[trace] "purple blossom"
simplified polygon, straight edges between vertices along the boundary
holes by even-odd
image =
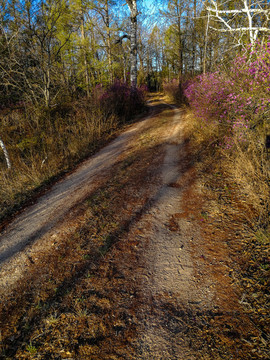
[[[213,121],[221,126],[231,129],[233,134],[237,139],[242,141],[246,138],[247,132],[254,123],[261,117],[265,116],[266,111],[270,111],[270,97],[269,93],[270,87],[270,41],[261,49],[261,44],[257,43],[257,48],[248,53],[242,54],[235,58],[231,65],[231,67],[226,74],[222,69],[213,73],[203,74],[198,76],[187,84],[185,90],[185,94],[196,115],[206,124],[210,121]],[[233,146],[230,137],[223,140],[224,147],[228,149]]]

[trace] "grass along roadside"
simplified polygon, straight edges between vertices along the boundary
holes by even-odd
[[[201,217],[201,223],[202,233],[204,238],[206,253],[211,254],[215,246],[225,246],[231,260],[229,264],[229,275],[233,284],[240,305],[253,329],[248,336],[241,337],[240,333],[232,335],[231,341],[235,342],[238,336],[248,349],[245,357],[237,356],[247,359],[269,359],[270,330],[269,325],[269,284],[270,266],[269,247],[270,241],[269,216],[266,205],[268,201],[267,196],[269,189],[265,176],[258,177],[260,169],[256,161],[255,151],[237,154],[215,147],[211,139],[215,139],[214,133],[215,129],[210,127],[200,127],[200,120],[196,119],[189,109],[188,118],[189,132],[192,139],[191,144],[191,151],[204,201]],[[226,259],[219,258],[221,263]]]

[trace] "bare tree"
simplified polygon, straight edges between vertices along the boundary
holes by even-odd
[[[197,8],[197,0],[194,0],[193,5],[193,20],[194,22],[192,32],[192,73],[194,76],[195,71],[196,55],[196,26]]]
[[[101,24],[104,26],[98,26],[98,30],[104,42],[106,50],[107,56],[108,74],[110,83],[112,83],[114,77],[113,60],[113,56],[112,37],[113,37],[111,8],[115,5],[115,2],[111,0],[99,0],[95,2],[94,12],[97,12],[101,20]],[[117,42],[120,43],[121,39]]]
[[[270,30],[268,26],[270,15],[269,5],[265,7],[266,1],[259,0],[255,1],[241,0],[237,3],[241,5],[241,8],[230,9],[220,8],[220,2],[213,0],[211,0],[211,6],[205,6],[208,12],[215,21],[217,25],[216,27],[210,27],[215,31],[223,33],[230,33],[238,45],[242,46],[244,45],[242,40],[243,36],[248,34],[249,41],[252,46],[254,45],[259,33],[270,33]],[[258,21],[258,14],[260,17],[260,21]],[[244,18],[244,22],[245,23],[240,19]]]
[[[14,88],[21,94],[35,103],[39,105],[42,99],[46,106],[50,106],[52,97],[56,95],[58,90],[54,80],[59,76],[58,71],[61,58],[61,52],[68,42],[71,36],[72,30],[69,26],[65,26],[65,35],[60,41],[58,34],[60,33],[59,26],[64,27],[62,16],[68,12],[68,6],[63,4],[58,0],[53,3],[37,2],[28,2],[22,3],[20,11],[16,13],[16,31],[11,27],[1,25],[0,31],[2,35],[1,52],[0,67],[0,72],[1,84],[7,88]],[[62,35],[64,33],[61,28]]]
[[[84,71],[85,81],[86,87],[86,91],[88,98],[90,95],[90,78],[88,69],[87,54],[87,49],[85,31],[85,12],[84,10],[82,0],[80,3],[79,13],[80,11],[80,20],[81,40],[81,46],[83,55]]]
[[[130,55],[130,61],[131,65],[130,76],[131,86],[134,88],[138,87],[137,86],[137,17],[138,13],[137,6],[137,0],[126,0],[126,2],[129,7],[131,15],[130,19],[131,21],[131,25],[130,40],[131,44]]]

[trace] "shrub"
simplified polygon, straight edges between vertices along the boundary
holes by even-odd
[[[233,60],[227,71],[220,69],[214,73],[200,75],[188,83],[185,89],[185,94],[194,113],[199,121],[201,132],[209,135],[209,143],[221,152],[222,156],[228,158],[228,164],[227,168],[233,176],[243,196],[248,197],[254,207],[258,212],[259,224],[267,224],[269,220],[270,197],[269,190],[270,169],[268,156],[265,147],[265,140],[270,131],[269,115],[270,111],[270,43],[261,46],[258,42],[253,50],[252,46]]]
[[[235,139],[244,142],[247,140],[249,130],[262,127],[269,115],[270,107],[270,99],[269,95],[270,85],[270,42],[262,47],[258,42],[255,49],[249,48],[249,51],[239,55],[232,63],[227,71],[220,70],[212,73],[201,75],[189,82],[185,89],[185,94],[192,108],[197,116],[202,120],[202,124],[213,120],[220,128],[221,144],[228,148],[232,147]]]
[[[124,121],[128,121],[135,114],[141,111],[145,104],[145,94],[146,90],[145,86],[135,89],[129,87],[127,83],[117,80],[106,90],[102,92],[99,98],[99,102],[101,109],[103,109],[106,117],[115,116]]]

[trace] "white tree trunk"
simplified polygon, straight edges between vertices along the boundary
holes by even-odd
[[[7,165],[8,169],[11,169],[11,164],[8,152],[6,148],[4,143],[3,142],[1,138],[0,139],[0,146],[2,149],[4,153],[5,158]]]
[[[137,6],[137,0],[126,0],[131,12],[131,30],[130,39],[131,43],[130,60],[131,66],[130,75],[130,79],[132,88],[136,88],[137,86],[137,17],[138,13]]]
[[[110,81],[111,85],[113,82],[113,77],[112,58],[111,36],[110,23],[109,9],[109,5],[108,0],[106,0],[105,7],[105,21],[107,37],[107,49],[108,61],[108,65]]]
[[[208,34],[209,26],[210,16],[208,12],[207,18],[207,22],[205,34],[205,42],[204,46],[203,61],[203,74],[207,73],[206,72],[206,62],[207,50]]]

